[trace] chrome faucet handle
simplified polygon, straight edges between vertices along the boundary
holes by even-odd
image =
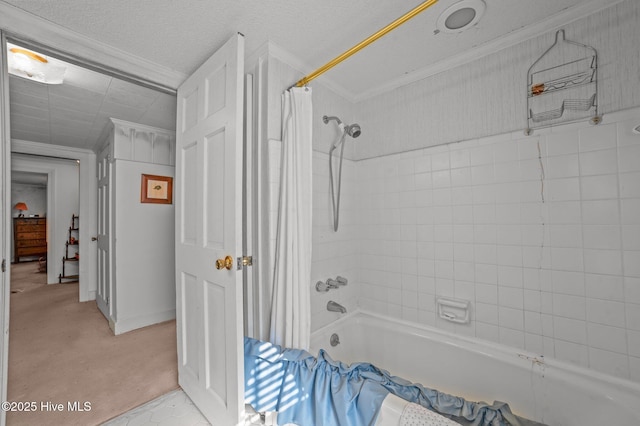
[[[315,287],[317,292],[327,292],[332,289],[336,289],[347,284],[348,280],[345,278],[338,276],[336,280],[330,278],[325,281],[327,282],[318,281]]]
[[[340,283],[336,280],[334,280],[329,278],[328,280],[327,278],[326,285],[331,289],[336,289],[339,287]]]
[[[322,281],[317,281],[316,285],[315,286],[317,292],[328,292],[331,288],[328,284]]]

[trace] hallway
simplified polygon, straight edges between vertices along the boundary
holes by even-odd
[[[7,425],[50,425],[99,424],[122,413],[178,388],[175,321],[158,324],[117,336],[113,335],[106,320],[98,310],[95,302],[78,303],[78,283],[46,285],[46,275],[37,271],[38,263],[12,264],[12,295],[11,293],[8,402],[35,402],[33,412],[7,412]]]

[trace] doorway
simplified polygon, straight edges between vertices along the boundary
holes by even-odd
[[[51,86],[31,82],[14,76],[9,77],[11,145],[12,156],[42,156],[52,162],[69,159],[79,167],[78,212],[83,224],[79,227],[79,269],[80,283],[76,291],[80,302],[95,300],[97,285],[97,244],[94,239],[97,235],[97,194],[96,151],[104,139],[103,132],[109,117],[154,126],[175,127],[175,96],[77,66],[69,63],[67,83]],[[62,203],[60,194],[64,192],[64,188],[47,198],[50,203]],[[43,171],[49,175],[49,184],[58,177],[58,173]],[[51,248],[63,246],[67,236],[60,241],[51,244]],[[173,342],[169,345],[175,353],[175,328],[173,329]],[[32,351],[37,352],[41,350],[36,341]],[[87,370],[85,374],[94,375],[96,370]],[[51,213],[48,209],[46,218],[51,219]],[[60,261],[50,256],[49,262]],[[39,373],[32,371],[33,375],[37,377]]]
[[[75,225],[72,224],[72,217],[79,216],[80,199],[79,194],[79,176],[80,164],[78,160],[65,159],[15,153],[12,156],[11,190],[13,210],[18,203],[23,203],[27,210],[21,213],[23,217],[18,219],[18,210],[13,215],[13,252],[23,252],[32,256],[24,257],[12,256],[12,263],[27,259],[34,260],[49,260],[46,270],[46,284],[70,281],[67,277],[71,276],[78,280],[80,267],[78,239],[79,221],[75,220]],[[16,245],[24,246],[16,249]]]
[[[111,118],[149,126],[175,130],[176,99],[174,94],[148,87],[81,65],[76,62],[65,61],[45,50],[34,50],[31,44],[9,39],[6,48],[28,49],[35,54],[46,58],[49,63],[64,69],[64,78],[61,84],[42,84],[9,73],[9,87],[11,142],[11,155],[22,154],[43,156],[53,159],[68,159],[79,162],[80,176],[79,196],[82,201],[76,214],[80,216],[82,224],[75,239],[84,242],[78,246],[79,263],[78,273],[80,277],[79,296],[80,301],[95,300],[98,278],[97,242],[98,232],[98,189],[96,155],[107,137],[108,126]],[[50,241],[51,245],[62,248],[65,242]],[[11,54],[11,49],[7,49],[7,63]],[[49,282],[54,282],[50,275]]]

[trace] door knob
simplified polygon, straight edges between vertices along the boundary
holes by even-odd
[[[91,241],[96,241],[99,239],[96,237],[91,237]]]
[[[233,259],[231,256],[227,255],[224,259],[217,259],[215,265],[218,270],[224,269],[231,270],[233,266]]]

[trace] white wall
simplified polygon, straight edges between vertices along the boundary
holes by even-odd
[[[528,68],[554,41],[555,33],[553,31],[464,65],[358,103],[357,118],[364,130],[361,138],[364,142],[357,145],[355,159],[361,159],[509,132],[526,128],[526,77]],[[592,46],[598,51],[598,73],[599,87],[598,100],[601,112],[608,113],[640,105],[640,55],[636,44],[640,37],[640,1],[629,0],[579,20],[562,26],[565,30],[567,39]]]
[[[114,229],[115,241],[114,252],[115,278],[114,282],[117,288],[116,304],[115,333],[119,334],[130,330],[175,318],[175,257],[174,230],[175,211],[174,204],[149,204],[140,202],[141,174],[148,174],[174,177],[174,167],[116,159],[113,166],[114,198]]]
[[[599,103],[605,119],[598,127],[582,122],[537,131],[525,138],[525,79],[527,67],[554,41],[552,32],[461,67],[359,103],[358,109],[366,143],[357,145],[357,167],[360,216],[361,288],[360,305],[367,309],[528,350],[624,378],[640,381],[640,245],[640,209],[640,137],[629,130],[640,123],[640,101],[640,56],[636,45],[640,37],[640,2],[627,1],[565,26],[567,38],[596,47],[599,54]],[[435,313],[435,297],[443,295],[472,301],[472,323],[464,327],[440,320]]]
[[[25,202],[28,208],[28,210],[24,212],[25,217],[32,215],[38,215],[45,218],[47,210],[47,190],[46,185],[12,182],[11,187],[11,193],[12,207],[18,202]],[[15,218],[20,212],[13,208],[14,216]]]
[[[49,199],[48,204],[50,208],[47,212],[48,253],[47,258],[47,280],[49,284],[58,283],[58,277],[62,272],[62,259],[65,255],[65,242],[68,237],[68,229],[71,224],[71,218],[73,214],[78,215],[79,211],[79,167],[75,161],[57,159],[17,154],[12,154],[12,170],[42,173],[48,174]],[[73,274],[78,273],[76,264],[70,264],[68,268],[76,268],[68,271]]]

